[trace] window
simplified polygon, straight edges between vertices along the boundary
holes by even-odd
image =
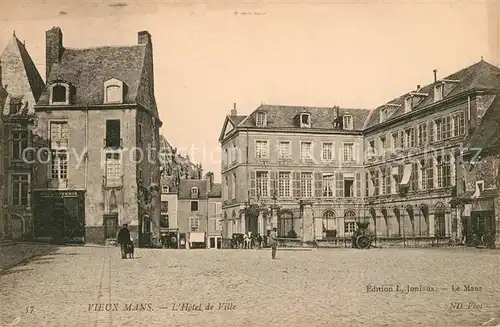
[[[226,167],[229,162],[229,158],[230,160],[228,149],[226,149],[228,148],[224,149],[224,167],[225,165]]]
[[[301,160],[307,160],[312,159],[312,142],[301,142],[301,150],[300,154]]]
[[[333,160],[333,143],[323,143],[322,146],[322,159],[326,161]]]
[[[236,161],[236,155],[237,151],[236,146],[234,143],[232,144],[231,153],[232,161],[230,162],[235,163]]]
[[[387,172],[386,172],[385,168],[382,168],[380,172],[380,195],[384,195],[386,190],[386,176]]]
[[[452,120],[450,116],[449,116],[442,118],[442,133],[443,133],[442,137],[443,141],[445,139],[451,138],[452,134]]]
[[[428,159],[426,167],[426,174],[427,182],[426,189],[428,190],[432,190],[434,187],[434,161],[431,157],[430,159]]]
[[[191,201],[190,205],[191,207],[191,211],[198,211],[198,201]]]
[[[344,233],[348,236],[356,230],[356,223],[355,219],[356,215],[354,212],[349,210],[350,211],[346,211],[344,215]]]
[[[379,123],[381,123],[385,121],[386,121],[387,117],[387,113],[386,108],[382,108],[380,111]]]
[[[28,148],[28,131],[12,131],[12,137],[11,141],[12,147],[12,159],[16,160],[20,160],[24,159],[23,154],[24,150]]]
[[[354,160],[353,151],[354,144],[352,143],[344,143],[343,146],[344,161],[348,162]]]
[[[390,167],[386,167],[385,174],[385,179],[386,177],[385,184],[386,187],[385,194],[391,194],[391,186],[392,188],[391,181],[391,169]]]
[[[106,178],[111,179],[116,179],[121,177],[122,175],[121,162],[119,153],[107,153],[106,156]]]
[[[371,177],[373,189],[373,196],[378,196],[379,194],[380,189],[379,188],[379,172],[376,168],[375,170],[371,172]]]
[[[9,106],[10,107],[9,114],[18,114],[21,108],[22,104],[21,105],[21,100],[16,98],[11,98]]]
[[[420,180],[420,189],[422,190],[426,190],[427,188],[427,172],[426,161],[424,160],[420,160],[420,169],[421,173]]]
[[[415,147],[415,132],[414,128],[409,128],[405,130],[404,137],[404,146],[407,147]]]
[[[196,187],[192,187],[191,190],[191,197],[198,197],[199,193],[199,189]]]
[[[169,206],[169,202],[167,201],[161,201],[161,208],[160,212],[163,213],[168,213]]]
[[[169,219],[168,214],[161,214],[160,217],[160,227],[163,228],[169,228]]]
[[[334,174],[332,173],[326,173],[322,175],[323,179],[323,197],[333,197],[334,195],[334,190],[335,186],[334,179]]]
[[[279,158],[280,160],[287,159],[291,159],[291,145],[290,141],[280,141],[279,144]]]
[[[108,147],[114,148],[118,148],[121,146],[120,137],[120,120],[106,120],[106,135],[105,146]],[[140,123],[138,126],[138,130],[140,130]],[[139,137],[138,142],[140,139]]]
[[[106,87],[106,102],[109,103],[120,103],[122,100],[121,91],[121,87],[117,85],[111,85]]]
[[[367,172],[365,174],[365,196],[367,197],[371,196],[370,189],[370,174],[371,173]]]
[[[304,197],[312,197],[313,192],[312,190],[313,174],[310,172],[301,172],[300,174],[300,178],[301,196]]]
[[[198,217],[190,217],[189,222],[191,232],[192,231],[198,231],[200,226],[200,218]]]
[[[68,126],[67,122],[50,122],[50,136],[51,148],[54,149],[60,149],[62,148],[67,149],[69,145],[68,142],[69,142],[68,135]]]
[[[262,127],[266,126],[267,124],[267,120],[266,113],[264,112],[257,112],[256,123],[257,126]]]
[[[369,141],[368,142],[368,148],[369,146],[368,153],[368,158],[372,158],[374,157],[376,152],[375,149],[375,140],[371,140]]]
[[[263,159],[268,158],[269,153],[268,152],[268,142],[266,141],[256,141],[256,158],[259,159]]]
[[[441,84],[437,84],[434,88],[434,102],[435,102],[439,101],[443,99],[443,85]]]
[[[269,195],[269,174],[270,173],[261,171],[262,172],[256,172],[256,187],[257,195],[261,197],[268,197]]]
[[[412,98],[413,97],[409,96],[405,98],[404,103],[404,112],[407,113],[411,111],[412,107]]]
[[[459,111],[461,112],[455,113],[452,115],[453,125],[453,136],[460,136],[465,134],[465,115],[464,111]]]
[[[380,148],[379,155],[384,155],[387,149],[386,146],[387,146],[386,142],[386,138],[385,136],[381,136],[379,139]]]
[[[229,191],[228,193],[229,189],[229,183],[227,175],[225,178],[224,189],[224,199],[226,199],[226,201],[229,193]]]
[[[412,170],[411,172],[409,186],[410,186],[409,190],[413,191],[417,191],[418,189],[418,171],[419,171],[417,162],[412,162]]]
[[[427,123],[423,122],[425,123],[420,123],[418,126],[418,140],[417,145],[420,146],[425,145],[427,142]]]
[[[69,92],[68,93],[69,86],[62,84],[56,84],[52,86],[51,91],[51,104],[67,104],[68,100]]]
[[[170,190],[169,186],[163,186],[162,189],[162,193],[169,193],[170,191]]]
[[[440,188],[450,187],[451,185],[451,156],[449,154],[442,156],[443,155],[438,155],[436,159],[437,163],[437,187]]]
[[[12,195],[11,200],[13,205],[17,205],[28,206],[28,195],[29,183],[27,174],[13,174],[11,176],[11,180],[12,186],[11,184]]]
[[[442,140],[443,132],[443,125],[442,120],[443,119],[439,118],[434,121],[435,123],[435,131],[434,135],[436,136],[433,138],[437,141],[438,141]]]
[[[278,196],[281,197],[289,197],[291,196],[290,187],[290,183],[291,173],[289,172],[279,172],[278,175]]]
[[[310,114],[306,113],[302,113],[300,116],[300,127],[303,127],[310,128],[311,126],[310,118]]]
[[[354,176],[349,176],[348,174],[344,174],[344,197],[354,197],[354,188],[353,190],[354,184]]]
[[[68,165],[67,150],[51,150],[51,179],[58,180],[62,180],[67,179]]]
[[[337,229],[336,223],[336,219],[334,211],[328,210],[323,214],[322,219],[322,228],[324,232],[329,231],[333,231]]]
[[[232,199],[235,199],[236,197],[236,174],[233,174],[232,177]]]
[[[353,130],[354,128],[353,123],[353,119],[351,115],[344,115],[343,118],[343,125],[344,129],[349,130]]]

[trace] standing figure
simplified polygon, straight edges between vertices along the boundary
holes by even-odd
[[[122,259],[126,259],[126,248],[127,244],[131,241],[130,231],[127,224],[123,224],[123,226],[119,231],[117,239],[118,244],[120,244],[121,250],[121,257]]]
[[[277,245],[278,245],[277,236],[277,229],[278,228],[274,227],[270,235],[270,243],[272,251],[272,259],[276,259]]]

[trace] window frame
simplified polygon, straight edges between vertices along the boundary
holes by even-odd
[[[344,115],[342,116],[343,128],[345,130],[354,130],[354,119],[352,115]],[[347,123],[346,121],[347,118]]]
[[[124,97],[124,83],[116,78],[112,78],[104,82],[103,86],[104,94],[103,100],[104,104],[119,104],[123,103]],[[108,95],[108,88],[110,88],[111,87],[117,87],[118,89],[118,100],[113,101],[109,100]]]
[[[277,195],[280,198],[291,198],[293,193],[292,186],[293,181],[292,178],[292,171],[288,170],[278,170],[277,173],[278,186]],[[285,181],[287,180],[288,182],[288,195],[285,194],[287,194],[285,186],[285,182],[283,182],[283,191],[281,194],[281,181]],[[284,179],[280,178],[280,174],[288,174],[288,179]]]
[[[321,145],[322,145],[321,150],[321,155],[322,161],[328,162],[336,160],[335,159],[335,144],[333,141],[330,141],[326,142],[322,142]],[[331,146],[330,153],[330,158],[325,157],[325,145],[329,145]]]
[[[311,117],[310,113],[300,113],[299,120],[301,129],[302,128],[311,128]],[[303,117],[308,117],[307,119],[307,123],[303,123]]]
[[[10,130],[10,157],[11,161],[17,162],[24,161],[23,154],[24,150],[28,149],[30,146],[30,131],[27,129],[17,128]],[[14,136],[15,133],[22,133],[25,132],[26,134],[26,140],[25,138],[26,145],[23,150],[23,146],[22,143],[24,140],[23,138],[19,138]],[[17,145],[20,152],[18,153],[19,157],[18,158],[14,156],[14,146],[17,141]]]
[[[50,84],[49,89],[49,104],[52,105],[69,105],[70,101],[70,86],[68,83],[62,82],[55,82]],[[65,88],[65,97],[64,101],[53,101],[54,99],[54,89],[57,87],[61,87]]]
[[[354,148],[355,142],[349,142],[345,141],[347,142],[342,142],[343,158],[343,162],[351,162],[355,161],[354,150],[355,152]],[[348,145],[352,146],[351,151],[351,157],[349,161],[346,155],[346,146]]]
[[[278,160],[291,160],[292,158],[292,142],[289,140],[278,140]],[[282,151],[281,145],[284,144],[288,144],[289,149],[288,154],[287,156],[284,156],[283,157],[281,149]]]
[[[256,126],[259,127],[266,127],[267,125],[267,113],[263,111],[258,111],[256,114]]]
[[[300,141],[300,160],[303,161],[313,160],[314,155],[313,154],[313,141]],[[303,144],[308,144],[310,145],[309,150],[309,156],[304,156],[303,149]]]
[[[198,212],[199,210],[199,201],[197,200],[190,200],[190,212]],[[193,204],[196,204],[196,208],[195,210]]]
[[[30,190],[31,180],[31,173],[13,173],[9,175],[9,187],[8,189],[9,193],[8,200],[10,205],[17,206],[30,207],[31,194]],[[16,181],[19,185],[19,192],[18,196],[19,200],[19,203],[14,203],[14,177],[19,177],[17,176],[22,176],[26,177],[26,181]],[[23,196],[22,195],[22,184],[26,184],[26,204],[22,203]]]
[[[302,198],[310,198],[314,197],[314,172],[310,171],[300,171],[299,181],[300,183],[300,194]],[[311,177],[310,179],[302,179],[304,178],[302,177],[307,175]],[[310,184],[310,188],[308,188],[307,182],[311,183]],[[305,187],[306,194],[304,194],[303,190]],[[308,195],[308,191],[310,191],[310,195]],[[303,188],[303,181],[305,186]]]
[[[254,144],[255,148],[255,159],[260,160],[262,160],[269,159],[270,155],[269,142],[268,140],[258,139],[256,139]],[[265,156],[263,156],[259,151],[258,144],[265,144],[264,150],[266,151]],[[259,154],[259,152],[260,153],[260,157]]]

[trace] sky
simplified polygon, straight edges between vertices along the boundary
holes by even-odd
[[[236,102],[238,114],[249,114],[262,103],[269,104],[358,108],[372,109],[402,94],[433,81],[433,69],[437,69],[438,79],[482,60],[500,66],[500,2],[409,1],[391,2],[385,1],[297,2],[257,2],[131,1],[122,0],[93,2],[59,1],[20,1],[2,0],[0,4],[0,50],[6,47],[14,30],[18,39],[23,40],[41,75],[45,78],[45,31],[57,25],[62,28],[64,46],[74,48],[108,45],[132,45],[137,43],[137,31],[148,30],[152,36],[153,46],[156,101],[163,126],[160,132],[182,153],[190,155],[191,160],[202,164],[204,172],[214,171],[216,181],[220,181],[220,147],[218,139],[225,118]]]

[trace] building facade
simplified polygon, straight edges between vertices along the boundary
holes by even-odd
[[[372,110],[295,107],[262,105],[248,116],[238,116],[236,110],[226,117],[219,140],[222,146],[222,177],[224,225],[225,237],[249,231],[262,234],[267,233],[271,227],[277,227],[279,236],[302,241],[350,238],[357,221],[369,222],[369,229],[377,242],[405,246],[416,246],[454,242],[461,240],[460,210],[453,204],[457,196],[456,152],[464,147],[465,141],[478,127],[485,112],[500,110],[492,104],[500,87],[499,68],[482,61],[440,80],[434,70],[434,82],[406,93]]]
[[[146,31],[138,32],[138,44],[133,46],[109,46],[81,49],[64,49],[62,31],[57,26],[46,32],[46,66],[47,84],[35,108],[38,120],[33,139],[37,156],[33,181],[34,233],[37,238],[67,239],[101,244],[115,239],[120,224],[128,223],[135,243],[142,247],[160,245],[160,164],[157,151],[159,147],[159,129],[162,123],[159,118],[154,93],[153,54],[151,35]]]
[[[1,231],[5,238],[16,240],[28,240],[33,238],[33,232],[31,182],[33,174],[33,166],[29,161],[33,159],[27,156],[25,150],[32,146],[32,131],[36,123],[34,108],[36,102],[45,88],[45,84],[23,43],[14,35],[4,50],[0,58],[1,73],[0,84],[5,86],[7,97],[1,107],[3,122],[1,147],[3,151],[1,158],[3,169],[1,170],[3,175],[2,182],[5,197],[2,202],[3,212],[1,220]]]
[[[3,211],[3,207],[6,199],[4,189],[4,182],[5,176],[3,160],[4,162],[4,146],[2,146],[0,148],[0,242],[9,237],[8,236],[8,231],[5,227],[8,217],[4,217]],[[8,95],[2,85],[1,75],[1,64],[0,67],[0,108],[3,108],[5,104],[5,101]],[[0,118],[0,141],[2,145],[4,141],[4,129],[3,114]]]
[[[272,227],[277,227],[278,236],[307,242],[330,237],[342,237],[351,235],[356,228],[355,223],[359,216],[364,216],[363,187],[363,142],[362,127],[370,111],[361,109],[322,108],[262,105],[248,116],[238,116],[235,108],[226,119],[220,138],[222,149],[222,175],[224,230],[224,237],[229,238],[236,233],[252,232],[264,235],[269,233]],[[270,210],[255,210],[258,208],[270,208]]]

